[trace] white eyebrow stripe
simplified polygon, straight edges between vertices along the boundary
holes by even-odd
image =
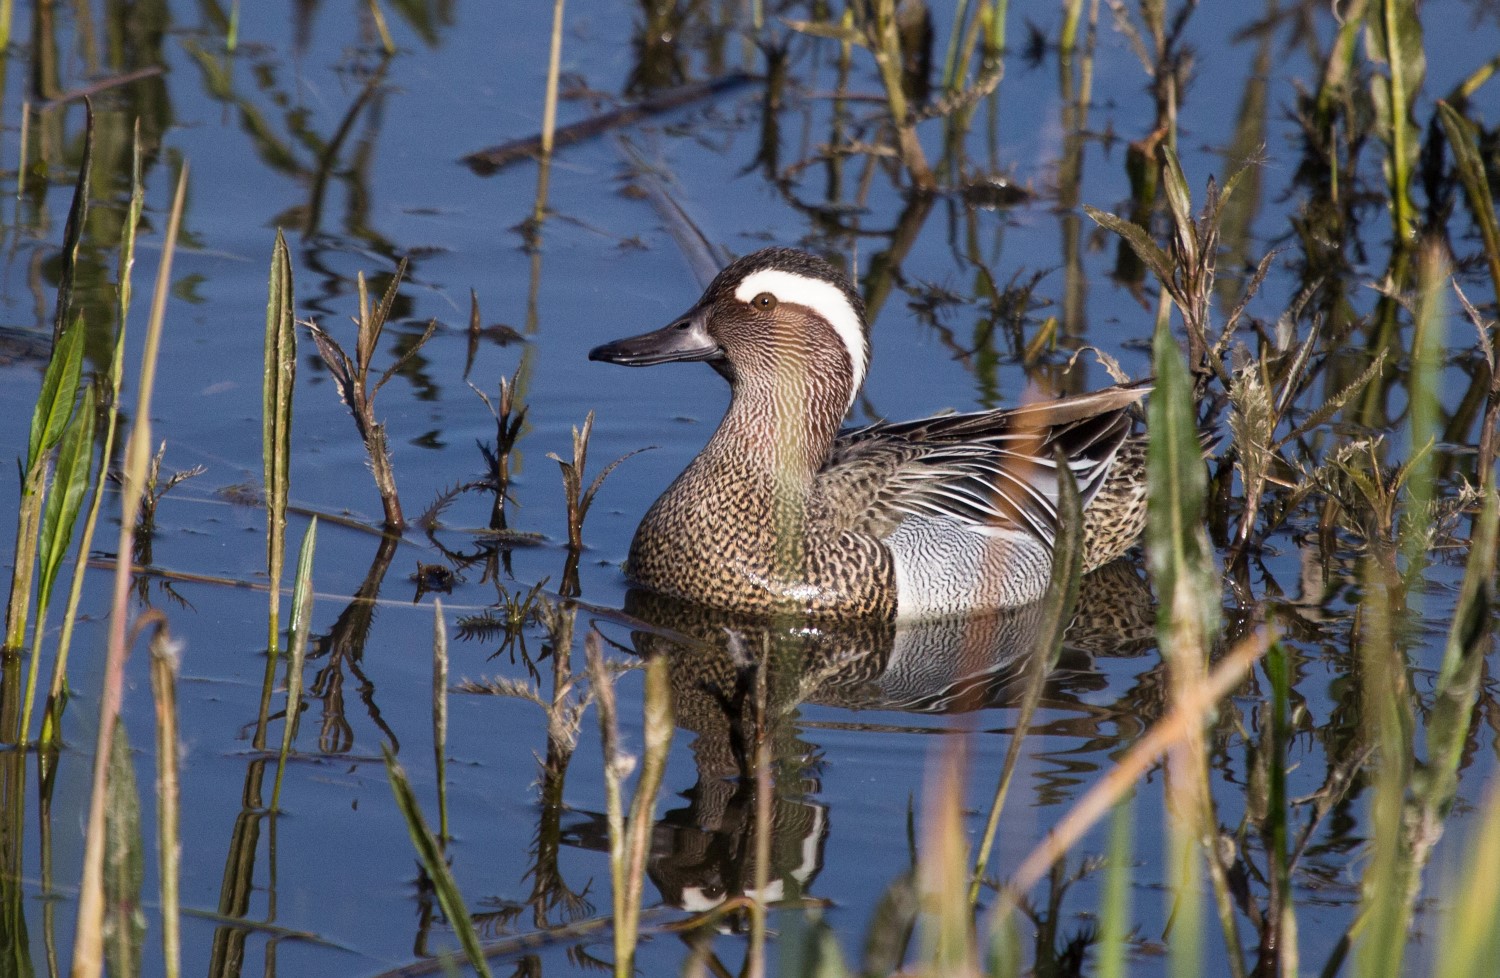
[[[863,322],[843,290],[829,282],[777,269],[761,269],[743,279],[736,290],[735,299],[748,304],[758,293],[769,292],[779,301],[803,306],[816,313],[828,322],[843,341],[850,359],[853,375],[852,393],[861,388],[867,368],[866,348]]]

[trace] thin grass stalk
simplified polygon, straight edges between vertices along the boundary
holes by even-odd
[[[643,754],[640,772],[632,801],[625,843],[626,890],[623,896],[623,916],[617,911],[614,931],[617,972],[623,961],[627,966],[626,974],[633,974],[634,952],[638,942],[641,901],[656,804],[666,766],[674,725],[668,656],[658,655],[648,661],[645,668]]]
[[[491,978],[491,972],[477,933],[440,845],[428,827],[404,771],[387,744],[382,743],[382,752],[392,790],[418,855],[449,925],[454,931],[469,963],[482,978]]]
[[[754,746],[755,814],[753,881],[757,897],[749,906],[751,934],[746,956],[746,978],[762,978],[766,969],[768,928],[767,911],[763,898],[769,884],[774,784],[771,769],[769,698],[770,649],[767,642],[760,651],[761,665],[756,669]]]
[[[1098,978],[1124,978],[1130,933],[1130,907],[1131,860],[1133,848],[1132,799],[1131,795],[1117,804],[1113,814],[1104,885],[1098,917],[1099,923],[1096,959]]]
[[[1444,247],[1435,240],[1422,246],[1418,263],[1418,298],[1412,339],[1410,379],[1409,383],[1411,448],[1408,478],[1408,515],[1401,535],[1402,555],[1405,559],[1407,581],[1414,581],[1426,562],[1431,539],[1430,532],[1436,465],[1430,446],[1439,435],[1441,408],[1438,391],[1444,355],[1449,270]],[[1420,599],[1420,591],[1407,591],[1412,597]]]
[[[434,599],[432,712],[435,772],[439,817],[438,844],[443,845],[452,838],[449,831],[446,776],[446,746],[448,722],[448,666],[449,652],[447,631],[441,599]]]
[[[1463,875],[1449,890],[1443,903],[1446,908],[1439,938],[1434,942],[1437,950],[1435,965],[1429,973],[1447,978],[1483,978],[1500,973],[1500,889],[1494,885],[1494,867],[1500,864],[1500,782],[1492,786],[1472,838],[1463,849]]]
[[[1296,978],[1298,957],[1295,908],[1291,877],[1291,861],[1287,831],[1288,807],[1286,777],[1286,762],[1293,732],[1290,723],[1290,701],[1293,684],[1290,655],[1286,647],[1278,641],[1270,644],[1265,669],[1271,685],[1270,762],[1268,766],[1268,807],[1270,823],[1266,842],[1267,860],[1269,864],[1271,896],[1267,912],[1276,916],[1275,926],[1278,937],[1277,955],[1284,978]]]
[[[1008,17],[1009,0],[993,0],[988,10],[989,25],[988,48],[998,57],[1006,50],[1006,25]]]
[[[1241,683],[1249,667],[1265,652],[1267,637],[1257,633],[1240,642],[1221,659],[1200,686],[1172,704],[1171,709],[1130,748],[1125,755],[1084,793],[1016,869],[1004,887],[997,909],[1008,899],[1012,904],[1043,878],[1053,865],[1078,843],[1089,830],[1119,803],[1167,750],[1180,744],[1212,716],[1220,701]]]
[[[1385,99],[1383,126],[1388,129],[1389,179],[1394,234],[1399,247],[1409,242],[1415,234],[1417,216],[1415,204],[1411,197],[1411,180],[1419,149],[1410,119],[1411,106],[1422,85],[1425,69],[1420,20],[1416,8],[1416,0],[1380,0],[1377,58],[1386,61],[1389,74],[1385,80],[1376,79],[1374,88],[1378,103],[1381,96]]]
[[[17,183],[17,226],[21,223],[19,214],[20,202],[24,197],[26,185],[26,173],[30,131],[31,105],[29,99],[23,99],[21,110],[21,117],[19,137]],[[0,17],[4,16],[3,11],[9,8],[14,0],[0,0]],[[7,16],[4,21],[4,28],[8,34],[9,20]]]
[[[388,58],[396,53],[396,48],[378,0],[368,0],[368,7],[378,35],[381,41],[383,51]]]
[[[553,150],[559,85],[562,32],[565,0],[554,0],[553,18],[550,36],[548,69],[544,99],[537,191],[533,212],[533,234],[539,233],[541,224],[545,217],[549,189],[550,171]]]
[[[151,677],[156,716],[157,790],[157,831],[164,973],[167,978],[179,978],[181,953],[179,888],[181,848],[178,714],[177,701],[178,652],[163,621],[155,630],[150,641]]]
[[[285,556],[286,511],[289,497],[292,411],[296,372],[295,295],[289,250],[279,227],[273,247],[269,280],[263,360],[262,435],[263,476],[267,538],[268,610],[267,660],[253,746],[264,750],[269,708],[280,639],[280,599]]]
[[[1339,29],[1324,65],[1323,73],[1315,100],[1317,118],[1323,126],[1331,126],[1336,103],[1347,97],[1348,80],[1353,72],[1353,66],[1359,33],[1364,25],[1366,10],[1369,0],[1352,0],[1343,10]],[[1330,149],[1333,143],[1329,133]],[[1336,157],[1333,161],[1337,173]]]
[[[1058,479],[1057,520],[1051,574],[1042,605],[1041,619],[1044,625],[1030,659],[1031,672],[975,859],[968,889],[968,899],[971,914],[977,909],[982,885],[1010,784],[1019,761],[1021,747],[1048,677],[1058,661],[1067,627],[1073,618],[1083,569],[1082,528],[1083,524],[1081,502],[1076,481],[1065,459],[1058,455],[1056,468]]]
[[[184,208],[189,169],[185,161],[178,180],[166,231],[144,342],[135,425],[127,442],[120,504],[121,516],[99,724],[79,900],[72,978],[97,978],[102,966],[104,828],[108,764],[123,692],[126,639],[126,622],[131,580],[130,554],[134,552],[134,531],[150,456],[151,434],[150,416],[158,355],[170,286],[170,274]]]
[[[1395,978],[1401,973],[1410,919],[1405,898],[1410,880],[1403,820],[1406,793],[1411,777],[1413,765],[1409,687],[1394,633],[1392,584],[1376,558],[1365,558],[1361,563],[1365,599],[1360,606],[1359,628],[1355,636],[1360,664],[1361,694],[1366,740],[1375,746],[1378,763],[1374,776],[1371,803],[1369,856],[1362,882],[1361,912],[1351,931],[1357,936],[1356,973],[1364,978]]]
[[[954,10],[949,40],[945,51],[941,82],[942,91],[946,94],[953,94],[960,87],[958,77],[958,55],[964,26],[968,18],[969,0],[957,0]]]
[[[140,820],[140,803],[127,733],[122,723],[113,727],[107,783],[108,805],[104,824],[106,841],[103,880],[106,902],[101,934],[106,962],[111,978],[135,978],[139,976],[146,922],[140,904],[144,873],[143,844]]]
[[[871,37],[871,49],[876,61],[885,91],[888,109],[896,134],[898,150],[915,189],[920,192],[930,192],[935,185],[935,179],[920,144],[902,83],[900,38],[895,13],[895,0],[874,0],[874,25]]]
[[[1065,58],[1072,55],[1077,45],[1078,26],[1081,20],[1083,0],[1064,0],[1064,17],[1059,37],[1059,52]]]
[[[1153,364],[1158,381],[1149,405],[1148,482],[1153,488],[1148,501],[1147,551],[1150,570],[1162,603],[1158,613],[1158,642],[1167,661],[1173,700],[1191,699],[1204,684],[1211,640],[1217,629],[1219,598],[1206,532],[1206,483],[1188,370],[1170,328],[1163,294],[1153,341]],[[1218,828],[1210,791],[1206,744],[1200,727],[1192,729],[1169,757],[1167,770],[1169,858],[1180,875],[1171,882],[1174,895],[1170,972],[1183,978],[1200,973],[1202,962],[1198,847],[1207,861],[1232,975],[1241,978],[1244,969],[1232,898],[1217,852]],[[1185,202],[1173,206],[1185,214]]]
[[[1472,216],[1481,233],[1486,258],[1497,304],[1500,304],[1500,223],[1484,166],[1478,147],[1478,136],[1473,126],[1448,103],[1440,102],[1437,108],[1438,117],[1454,155],[1455,165]]]
[[[285,768],[297,731],[301,702],[303,669],[310,630],[310,621],[314,595],[312,580],[313,557],[315,552],[318,520],[314,516],[309,523],[300,547],[292,599],[292,614],[289,631],[286,683],[287,693],[282,742],[279,751],[270,809],[279,812],[279,800]]]
[[[237,49],[240,6],[239,0],[231,0],[231,4],[226,32],[225,47],[227,52],[232,53]]]
[[[977,9],[965,32],[951,80],[951,86],[945,67],[945,94],[952,94],[963,89],[981,37],[985,39],[986,47],[998,55],[1004,44],[1005,20],[1008,4],[1003,0],[991,0],[988,4]]]
[[[928,974],[950,976],[978,974],[972,910],[965,884],[969,881],[966,835],[963,824],[966,758],[962,740],[953,737],[944,747],[942,759],[934,768],[936,779],[929,784],[923,856],[918,867],[923,926],[923,956]]]
[[[117,323],[108,375],[95,381],[106,391],[103,399],[105,409],[104,436],[100,456],[104,461],[112,458],[118,424],[124,350],[131,299],[136,233],[144,207],[144,190],[139,120],[136,119],[132,146],[131,194],[121,235],[117,296]],[[40,738],[43,744],[56,744],[60,738],[61,715],[65,702],[67,666],[87,565],[83,556],[90,553],[105,490],[101,464],[101,476],[96,482],[77,551],[81,558],[76,562],[64,614]]]
[[[621,756],[618,747],[618,726],[613,676],[603,658],[602,643],[597,632],[591,630],[585,639],[586,661],[594,693],[600,727],[606,801],[606,819],[608,831],[613,913],[615,921],[615,952],[614,973],[617,978],[631,978],[634,970],[629,963],[632,959],[634,943],[624,941],[621,923],[625,916],[625,863],[624,850],[625,824],[621,794],[621,782],[628,770],[629,760]]]

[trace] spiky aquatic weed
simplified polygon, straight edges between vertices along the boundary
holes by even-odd
[[[374,400],[386,383],[409,363],[436,332],[437,320],[430,321],[424,330],[371,385],[370,378],[371,365],[406,271],[407,260],[403,257],[377,305],[372,306],[363,272],[357,276],[358,308],[355,355],[351,358],[334,338],[315,322],[303,322],[315,341],[321,358],[333,377],[340,395],[350,412],[367,453],[384,511],[386,530],[399,533],[406,525],[399,498],[384,423],[376,418]]]

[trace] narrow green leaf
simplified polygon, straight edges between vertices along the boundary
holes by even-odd
[[[289,252],[282,232],[278,229],[273,247],[266,317],[263,386],[263,473],[268,521],[268,560],[273,596],[279,587],[284,538],[285,511],[289,480],[291,413],[296,367],[296,345],[293,278]]]
[[[863,974],[884,976],[897,973],[905,961],[920,908],[920,898],[912,871],[908,871],[901,874],[887,886],[873,912],[864,945]]]
[[[1172,637],[1185,638],[1198,654],[1207,654],[1203,643],[1214,633],[1218,612],[1218,594],[1212,583],[1212,566],[1205,529],[1206,479],[1193,407],[1191,380],[1178,345],[1165,321],[1158,325],[1153,341],[1153,365],[1157,380],[1148,407],[1148,484],[1153,487],[1148,499],[1147,558],[1161,605],[1163,653],[1168,657],[1184,650]]]
[[[382,752],[392,790],[419,858],[432,884],[445,917],[457,936],[470,965],[484,978],[490,978],[491,973],[471,918],[439,844],[428,827],[404,771],[387,745],[382,744]]]
[[[1103,227],[1123,237],[1142,262],[1146,265],[1164,282],[1172,281],[1173,264],[1167,253],[1156,244],[1145,230],[1134,223],[1085,204],[1082,208],[1090,218]]]
[[[139,799],[131,754],[123,722],[114,726],[106,790],[104,889],[106,902],[103,930],[105,957],[111,978],[132,978],[140,974],[141,955],[146,923],[140,900],[144,871]]]
[[[0,874],[0,973],[17,978],[34,978],[35,972],[30,955],[30,942],[25,913],[28,896],[25,883],[13,873]],[[14,809],[8,807],[5,816],[14,825],[22,824],[23,813],[16,813]],[[18,796],[13,802],[20,806],[24,801]],[[24,755],[17,754],[17,762],[24,761]]]
[[[1429,819],[1438,820],[1445,818],[1457,794],[1459,766],[1472,722],[1482,666],[1493,645],[1491,621],[1497,541],[1497,496],[1489,491],[1478,519],[1437,682],[1433,704],[1426,728],[1426,760],[1415,790]]]
[[[1177,156],[1168,143],[1163,141],[1159,150],[1164,170],[1162,182],[1168,201],[1174,232],[1183,259],[1189,267],[1196,266],[1198,259],[1198,252],[1195,223],[1192,216],[1190,188]],[[1171,277],[1163,277],[1163,281],[1168,281]]]
[[[1097,949],[1097,978],[1123,978],[1130,934],[1130,894],[1133,829],[1132,796],[1128,796],[1115,806],[1110,837],[1106,872],[1099,916],[1099,935]]]
[[[865,33],[857,28],[839,23],[801,20],[783,19],[783,23],[793,31],[815,37],[823,38],[865,47],[869,46]]]
[[[277,810],[286,762],[295,738],[301,703],[303,667],[310,629],[310,621],[314,595],[312,580],[312,567],[316,544],[318,521],[314,516],[309,523],[300,547],[292,598],[292,610],[289,633],[286,682],[287,694],[283,733],[273,790],[271,808]]]
[[[85,96],[85,126],[83,150],[64,233],[53,330],[54,343],[61,338],[67,324],[74,319],[72,296],[80,244],[88,216],[95,124],[92,102]]]
[[[39,588],[42,595],[50,595],[59,567],[71,541],[74,525],[90,482],[96,430],[94,386],[90,384],[85,386],[82,400],[62,438],[52,488],[46,500],[39,543]]]
[[[1481,233],[1497,300],[1500,301],[1500,226],[1483,161],[1478,150],[1478,137],[1474,128],[1447,102],[1438,102],[1437,114],[1454,154],[1456,168],[1472,216]]]
[[[1500,785],[1492,785],[1488,800],[1472,832],[1472,837],[1462,849],[1464,860],[1462,879],[1445,894],[1441,902],[1446,911],[1440,937],[1435,942],[1437,964],[1427,973],[1452,978],[1478,978],[1500,974],[1500,889],[1494,885],[1494,867],[1500,864]]]
[[[81,315],[56,343],[42,382],[32,420],[26,467],[29,472],[40,458],[58,444],[73,412],[84,359],[85,331]]]

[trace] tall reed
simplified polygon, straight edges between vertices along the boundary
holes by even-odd
[[[149,460],[151,441],[151,406],[172,267],[186,196],[189,167],[185,162],[178,180],[166,230],[146,332],[138,388],[136,421],[127,441],[121,493],[121,518],[100,710],[100,718],[80,889],[72,978],[96,978],[102,966],[104,831],[109,765],[124,687],[124,663],[127,651],[127,612],[129,599],[135,518]]]

